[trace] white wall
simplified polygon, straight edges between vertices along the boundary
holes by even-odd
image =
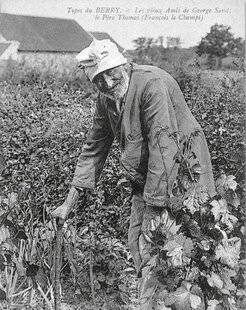
[[[14,60],[18,60],[18,52],[19,42],[15,41],[11,41],[11,42],[6,41],[6,43],[11,43],[9,47],[4,51],[0,57],[0,60],[6,60],[10,59],[10,58]]]

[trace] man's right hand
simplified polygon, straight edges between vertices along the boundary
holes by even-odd
[[[66,201],[62,204],[62,205],[56,208],[56,209],[51,212],[51,216],[57,218],[61,219],[62,220],[66,220],[66,219],[72,208],[72,207],[68,205]]]
[[[68,215],[73,209],[75,207],[79,197],[79,191],[74,187],[72,187],[69,192],[67,197],[64,203],[51,212],[51,216],[57,218],[58,218],[64,221],[67,217]]]

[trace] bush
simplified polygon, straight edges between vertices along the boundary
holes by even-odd
[[[49,284],[52,280],[52,261],[51,257],[53,242],[52,228],[48,212],[51,207],[60,205],[66,196],[78,156],[91,120],[96,93],[89,83],[76,72],[74,67],[63,72],[55,72],[47,68],[32,68],[24,63],[18,64],[10,63],[1,78],[0,111],[1,118],[0,133],[0,142],[6,163],[1,179],[1,220],[13,228],[10,233],[12,239],[16,238],[17,233],[24,232],[28,240],[38,242],[40,252],[33,252],[26,246],[27,255],[23,252],[27,262],[22,264],[22,271],[19,280],[24,281],[23,288],[27,288],[30,266],[38,266],[39,274],[34,274],[32,278],[34,282],[43,279]],[[132,283],[128,280],[133,273],[133,262],[126,249],[128,223],[130,208],[131,191],[119,165],[117,146],[114,144],[96,191],[87,195],[87,200],[79,202],[78,216],[75,221],[70,221],[64,232],[67,241],[64,246],[64,273],[63,284],[71,288],[68,275],[72,275],[75,291],[78,287],[82,293],[90,296],[92,288],[101,294],[110,294],[121,303],[128,303],[129,293]],[[240,83],[241,75],[231,77],[229,73],[219,77],[200,70],[197,64],[192,67],[169,65],[168,69],[177,80],[192,111],[204,129],[208,142],[216,178],[223,171],[230,174],[234,174],[241,186],[244,178],[243,138],[244,126],[243,113],[244,94]],[[17,254],[24,242],[20,237],[11,252],[12,258]],[[94,278],[90,281],[89,268],[92,264]],[[18,193],[18,198],[12,201],[13,193]],[[168,64],[158,64],[163,67]],[[4,260],[10,257],[5,255]],[[45,241],[47,235],[51,236]]]

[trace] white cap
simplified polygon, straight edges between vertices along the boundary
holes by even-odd
[[[127,63],[127,60],[119,51],[116,44],[112,42],[108,39],[102,40],[98,40],[94,39],[90,45],[90,46],[81,51],[76,57],[76,58],[84,68],[86,74],[91,82],[97,74],[104,71],[118,66]]]

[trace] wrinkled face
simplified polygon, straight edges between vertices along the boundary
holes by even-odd
[[[122,99],[126,92],[128,87],[129,81],[129,77],[124,67],[123,66],[120,66],[107,70],[100,73],[94,78],[93,82],[96,86],[100,92],[101,92],[106,96],[114,100],[117,100]]]

